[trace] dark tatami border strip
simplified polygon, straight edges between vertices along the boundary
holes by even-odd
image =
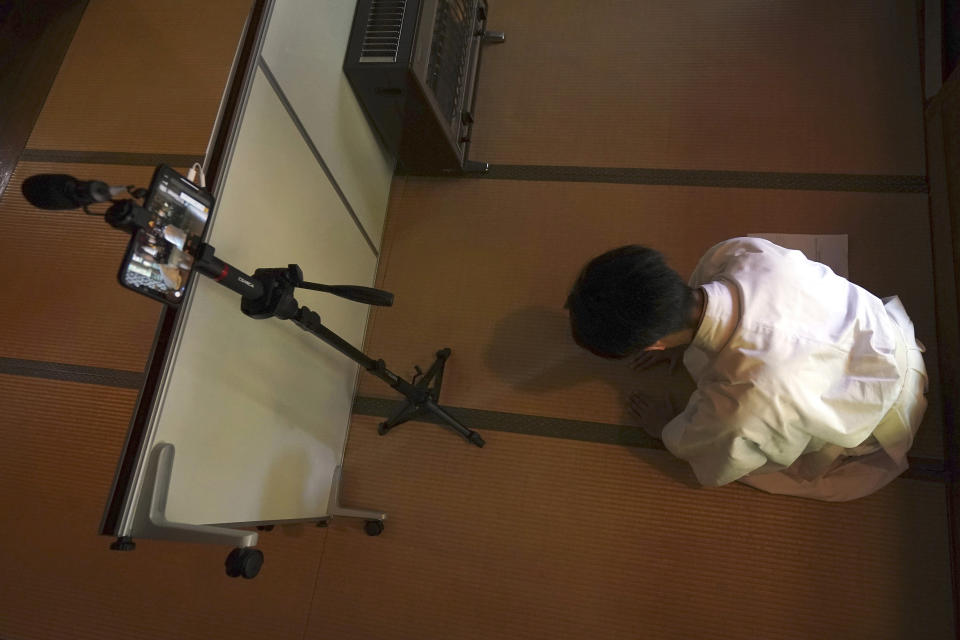
[[[164,163],[174,167],[190,167],[196,162],[203,162],[203,154],[194,155],[174,154],[140,153],[105,151],[85,151],[65,150],[29,149],[23,151],[20,157],[20,161],[63,163],[147,166],[153,166]]]
[[[10,358],[0,358],[0,374],[39,378],[140,390],[145,377],[142,372],[133,372],[103,368]]]
[[[665,450],[663,443],[647,435],[641,427],[564,419],[454,407],[443,407],[470,428],[480,431],[496,431],[605,444],[614,444],[649,449]],[[938,482],[945,482],[947,478],[942,460],[910,457],[910,468],[900,478]],[[399,400],[357,396],[353,406],[353,414],[358,415],[388,417],[399,411],[404,402]],[[417,421],[435,424],[444,424],[431,413],[417,418]]]
[[[812,173],[793,173],[632,168],[527,165],[490,165],[489,172],[480,176],[487,179],[540,181],[578,182],[735,188],[900,193],[928,193],[926,176]]]
[[[531,181],[584,182],[622,184],[707,187],[888,193],[928,193],[926,176],[753,172],[562,166],[530,165],[491,165],[488,173],[478,176],[486,179]],[[101,151],[25,149],[20,156],[21,161],[66,163],[153,166],[162,163],[175,167],[186,167],[203,160],[202,156]],[[260,66],[306,142],[342,199],[347,200],[329,171],[266,64],[261,58]],[[373,249],[373,244],[349,204],[348,211]],[[407,175],[398,168],[397,175]]]
[[[519,414],[454,407],[449,409],[452,415],[472,429],[504,432],[593,442],[607,444],[616,444],[655,449],[664,449],[661,442],[650,437],[639,427],[553,418]],[[403,404],[403,400],[397,400],[357,396],[353,406],[353,413],[360,415],[388,417],[398,411]],[[438,424],[445,424],[430,413],[416,419],[417,421]]]

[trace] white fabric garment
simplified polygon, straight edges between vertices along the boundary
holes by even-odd
[[[701,259],[689,282],[707,293],[703,320],[683,360],[698,386],[684,411],[665,426],[662,435],[665,446],[675,455],[689,462],[702,485],[719,486],[748,476],[760,479],[793,466],[789,479],[771,477],[766,490],[823,499],[852,499],[881,486],[906,469],[905,457],[925,406],[914,402],[903,409],[903,395],[918,396],[915,383],[906,395],[904,379],[910,369],[922,375],[920,397],[927,378],[912,326],[897,298],[885,302],[797,251],[788,250],[760,238],[736,238],[716,245]],[[888,458],[883,478],[868,481],[874,486],[841,490],[809,484],[795,464],[802,458],[818,472],[827,471],[843,455],[862,455],[865,462],[875,452]],[[909,413],[907,424],[874,431],[889,415]]]

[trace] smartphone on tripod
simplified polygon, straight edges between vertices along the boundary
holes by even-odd
[[[161,165],[156,168],[143,207],[153,215],[149,229],[141,229],[132,235],[118,273],[118,281],[125,287],[171,306],[178,306],[184,300],[186,288],[189,283],[198,246],[202,239],[214,204],[214,198],[210,193],[190,181],[167,165]]]

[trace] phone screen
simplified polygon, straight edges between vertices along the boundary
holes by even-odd
[[[132,236],[118,279],[125,286],[169,305],[178,306],[183,299],[193,266],[194,252],[203,235],[213,203],[213,197],[166,165],[161,165],[156,171],[149,191],[144,201],[144,207],[154,215],[152,229],[138,231]]]

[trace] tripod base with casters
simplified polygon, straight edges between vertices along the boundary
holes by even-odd
[[[405,393],[408,401],[398,412],[378,426],[378,434],[384,435],[397,426],[429,412],[439,417],[444,421],[444,425],[464,437],[468,442],[482,448],[485,443],[480,434],[466,427],[437,405],[441,388],[444,368],[451,351],[448,347],[436,352],[436,359],[424,376],[418,366],[416,367],[417,374],[410,385],[411,391]]]

